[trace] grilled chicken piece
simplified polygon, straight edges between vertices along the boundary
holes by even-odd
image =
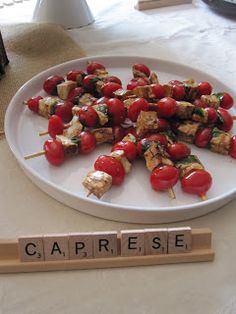
[[[65,156],[73,156],[78,154],[78,144],[71,139],[70,139],[63,135],[56,135],[56,140],[60,141],[62,143],[64,150]]]
[[[150,85],[147,85],[143,86],[137,86],[137,87],[133,89],[133,92],[136,97],[141,97],[146,99],[149,98],[154,98],[155,96],[152,91],[152,89]]]
[[[197,156],[193,155],[189,155],[180,161],[175,164],[175,166],[178,170],[179,168],[180,178],[183,178],[186,174],[192,170],[197,170],[204,169],[204,167],[201,163]]]
[[[68,128],[64,129],[63,134],[66,137],[70,139],[74,137],[76,137],[81,133],[83,129],[83,125],[80,123],[79,118],[76,114],[72,119]]]
[[[68,80],[66,81],[61,83],[57,85],[57,91],[58,95],[62,100],[66,100],[68,97],[69,92],[76,87],[77,87],[77,83],[74,81]]]
[[[124,142],[131,142],[136,143],[137,142],[136,138],[133,134],[129,133],[121,140]]]
[[[190,143],[193,143],[195,136],[201,124],[198,122],[189,121],[185,121],[177,127],[178,135],[179,140],[182,141]]]
[[[230,148],[230,144],[231,138],[230,134],[221,130],[217,129],[219,128],[214,128],[212,134],[212,138],[210,141],[210,149],[211,151],[226,155],[228,154]]]
[[[214,95],[203,95],[200,97],[201,101],[202,101],[207,104],[208,107],[211,107],[215,109],[218,109],[220,104],[220,101],[218,97]]]
[[[206,110],[203,108],[195,108],[192,116],[192,120],[195,121],[200,122],[204,124],[206,124],[208,121],[208,114],[207,110]]]
[[[165,97],[172,97],[173,95],[173,85],[169,84],[163,84],[163,85],[165,92]]]
[[[79,97],[79,104],[77,104],[81,107],[85,105],[90,106],[94,104],[94,102],[98,99],[96,98],[92,95],[89,93],[84,93],[83,95]]]
[[[84,187],[89,190],[89,194],[93,194],[94,195],[98,198],[100,198],[111,188],[112,184],[112,177],[108,174],[102,171],[90,171],[87,175],[83,182]]]
[[[43,99],[39,100],[39,107],[38,111],[39,115],[40,115],[46,118],[50,118],[55,112],[55,107],[57,103],[61,102],[61,100],[57,97],[52,97],[48,96],[50,97],[44,97]]]
[[[132,90],[125,90],[121,88],[121,89],[116,90],[113,94],[114,94],[115,97],[121,100],[124,100],[129,98],[136,97],[133,92]]]
[[[158,75],[154,72],[152,72],[149,78],[151,84],[158,84],[159,82]]]
[[[91,129],[91,133],[95,136],[96,142],[97,144],[106,143],[112,143],[114,139],[113,131],[111,127],[105,127],[103,128]]]
[[[192,79],[187,80],[183,81],[184,86],[185,90],[185,96],[186,100],[191,101],[195,100],[198,95],[198,84]]]
[[[158,129],[157,114],[157,112],[153,111],[141,111],[138,117],[136,124],[136,131],[137,135],[141,137],[146,133],[149,131],[153,131]]]
[[[193,112],[195,107],[192,103],[184,101],[177,101],[177,109],[175,115],[177,118],[182,119],[191,119],[192,117]]]
[[[146,166],[147,168],[150,172],[157,167],[162,164],[163,165],[173,165],[173,163],[169,158],[169,157],[160,147],[157,143],[152,143],[146,151],[145,150],[144,157],[146,162]]]
[[[112,152],[111,151],[110,156],[113,157],[119,161],[120,161],[124,168],[126,174],[130,172],[131,170],[131,164],[128,160],[125,155],[124,150],[116,150]]]

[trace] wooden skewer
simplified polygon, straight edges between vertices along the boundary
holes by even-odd
[[[232,116],[232,119],[235,120],[236,120],[236,116]]]
[[[208,199],[206,194],[201,195],[200,197],[202,201],[206,201]]]
[[[166,191],[168,192],[168,196],[172,199],[176,199],[176,196],[174,191],[173,188],[170,188]]]
[[[42,152],[38,152],[30,155],[25,156],[24,159],[26,160],[30,159],[44,155],[45,155],[45,151],[40,151]]]

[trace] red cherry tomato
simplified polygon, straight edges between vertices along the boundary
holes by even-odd
[[[169,84],[174,85],[183,85],[183,82],[182,82],[178,80],[173,80],[169,81]]]
[[[230,145],[229,154],[231,157],[236,159],[236,135],[234,135],[231,139]]]
[[[83,78],[82,85],[86,91],[91,92],[91,93],[96,92],[96,83],[100,80],[96,75],[92,74],[89,74]]]
[[[70,71],[66,74],[67,80],[71,80],[77,82],[79,85],[83,83],[82,82],[83,79],[86,75],[83,71],[79,70],[72,70]]]
[[[184,99],[185,95],[185,89],[183,85],[179,84],[175,85],[173,85],[173,93],[172,97],[176,100],[180,100]]]
[[[143,98],[137,98],[129,105],[128,110],[128,117],[131,121],[136,122],[139,115],[141,111],[148,111],[149,107],[148,101]]]
[[[137,150],[136,145],[132,142],[128,141],[128,142],[121,141],[112,146],[112,152],[116,150],[123,150],[126,156],[129,161],[133,161],[136,158],[137,154]]]
[[[181,181],[181,186],[184,192],[192,194],[195,194],[201,197],[204,197],[206,193],[210,188],[212,184],[212,178],[210,174],[205,170],[194,170],[183,177]]]
[[[156,191],[165,191],[171,188],[177,183],[179,176],[178,170],[175,167],[171,166],[165,165],[154,169],[151,174],[150,179],[151,184],[153,189]]]
[[[217,116],[217,112],[214,108],[210,107],[205,108],[206,112],[207,110],[208,118],[208,124],[215,124],[217,120],[218,114]]]
[[[220,107],[221,107],[228,110],[229,109],[233,106],[234,102],[233,98],[232,97],[229,93],[224,92],[224,93],[215,94],[220,98]]]
[[[56,138],[56,134],[57,135],[63,134],[64,128],[65,127],[63,122],[61,118],[60,117],[56,115],[52,115],[49,119],[48,124],[48,130],[49,134],[52,138]]]
[[[99,63],[95,62],[90,62],[87,67],[87,73],[89,74],[93,74],[97,71],[95,70],[105,70],[105,66]]]
[[[217,113],[218,111],[218,121],[217,119],[218,128],[226,132],[230,131],[232,129],[233,125],[233,119],[230,113],[226,110],[222,108],[218,108]]]
[[[186,144],[182,143],[176,143],[169,145],[167,149],[168,154],[169,154],[171,159],[175,161],[180,160],[188,156],[190,153],[191,152],[189,147]]]
[[[95,126],[98,122],[98,115],[96,111],[94,110],[92,106],[82,106],[78,111],[77,113],[79,117],[79,119],[82,124],[87,127],[91,127]]]
[[[110,115],[112,119],[112,123],[115,127],[115,125],[120,125],[125,120],[126,116],[126,112],[124,104],[122,101],[116,98],[110,98],[106,103],[107,105],[109,117]]]
[[[60,103],[56,104],[55,113],[55,115],[59,116],[65,124],[71,121],[73,116],[72,111],[73,103],[67,101],[63,103]]]
[[[43,148],[45,152],[45,156],[49,163],[55,166],[57,166],[61,165],[64,161],[65,157],[64,150],[62,143],[54,139],[50,139],[46,141],[45,142]]]
[[[104,155],[101,155],[95,162],[94,166],[95,170],[102,171],[112,176],[112,184],[114,185],[118,185],[122,184],[123,180],[124,180],[125,174],[124,168],[120,161],[119,161],[113,157]]]
[[[165,91],[164,87],[160,84],[156,84],[158,83],[154,84],[151,84],[152,92],[155,96],[155,98],[161,99],[162,98],[165,96]]]
[[[69,92],[67,99],[67,101],[69,101],[73,103],[75,105],[79,105],[79,97],[84,93],[84,89],[81,87],[77,87],[73,89]]]
[[[82,154],[88,154],[92,152],[95,149],[96,145],[96,140],[94,135],[88,131],[83,131],[79,136],[79,152]]]
[[[139,86],[145,86],[150,84],[149,80],[145,77],[139,77],[131,79],[127,85],[127,89],[129,90],[133,90],[135,88]]]
[[[122,140],[126,134],[125,133],[125,129],[120,126],[115,126],[111,129],[113,129],[114,143],[116,143]]]
[[[143,64],[137,63],[132,66],[133,76],[136,77],[142,77],[144,76],[149,77],[151,72],[150,73],[150,69],[147,66]]]
[[[198,94],[201,95],[210,95],[212,92],[212,87],[210,83],[208,82],[200,82],[197,87]]]
[[[156,107],[157,113],[159,117],[168,118],[172,117],[175,113],[177,108],[176,100],[170,97],[166,97],[164,98],[163,98],[157,102],[157,106]]]
[[[101,89],[102,95],[108,97],[108,98],[113,97],[114,97],[114,92],[117,90],[122,88],[123,87],[119,84],[114,82],[108,82],[104,84]]]
[[[213,129],[205,127],[207,128],[200,129],[196,134],[194,142],[197,147],[203,148],[207,147],[212,137],[212,130]]]
[[[57,85],[63,82],[64,82],[64,78],[62,76],[54,75],[49,77],[44,81],[43,88],[45,92],[51,95],[57,95]]]
[[[170,125],[168,121],[165,119],[161,118],[157,118],[158,130],[159,131],[164,131],[170,129]]]
[[[148,148],[150,147],[151,141],[146,138],[144,138],[140,140],[137,144],[137,152],[138,156],[143,157],[143,155]]]
[[[104,81],[107,82],[112,82],[116,83],[120,85],[122,85],[122,83],[120,79],[118,77],[114,76],[109,76],[105,78]]]
[[[200,99],[195,99],[193,103],[195,106],[196,107],[202,108],[206,108],[208,106],[205,102]]]
[[[164,147],[167,147],[168,143],[166,136],[162,134],[158,133],[155,134],[155,133],[151,134],[146,134],[145,137],[147,140],[157,142]]]
[[[31,98],[27,101],[28,108],[32,111],[36,113],[38,113],[39,105],[39,101],[44,98],[40,96],[35,96]]]

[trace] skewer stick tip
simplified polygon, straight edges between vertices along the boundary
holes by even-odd
[[[49,132],[47,131],[41,131],[43,132],[39,132],[39,136],[43,136],[49,134]]]
[[[166,191],[168,192],[168,196],[172,199],[176,199],[176,196],[174,191],[173,188],[170,188]]]
[[[206,201],[208,199],[206,194],[202,194],[201,196],[200,194],[200,197],[202,201]]]
[[[24,156],[25,161],[26,160],[30,159],[44,155],[45,155],[45,151],[40,151],[42,152],[38,152],[30,155]]]

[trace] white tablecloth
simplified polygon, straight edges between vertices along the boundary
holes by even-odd
[[[236,269],[235,265],[236,255],[235,245],[236,237],[236,200],[216,211],[203,217],[182,223],[168,224],[168,226],[177,226],[188,225],[194,228],[210,227],[213,232],[213,247],[216,253],[215,261],[210,263],[199,263],[116,269],[4,275],[0,276],[0,314],[31,313],[102,313],[146,313],[150,314],[159,313],[177,313],[231,314],[236,313]],[[69,34],[83,47],[88,56],[103,55],[136,55],[160,58],[190,65],[196,68],[200,68],[224,81],[230,88],[235,89],[236,73],[236,24],[234,20],[216,14],[199,0],[190,5],[185,5],[140,12],[134,9],[134,2],[125,0],[116,1],[89,1],[95,17],[95,23],[80,29],[69,30]],[[86,215],[64,206],[42,192],[26,178],[8,148],[7,144],[3,139],[0,143],[0,172],[2,176],[0,187],[1,202],[0,211],[0,238],[15,237],[22,234],[57,232],[115,230],[146,227],[108,221]],[[94,12],[95,6],[99,11]]]

